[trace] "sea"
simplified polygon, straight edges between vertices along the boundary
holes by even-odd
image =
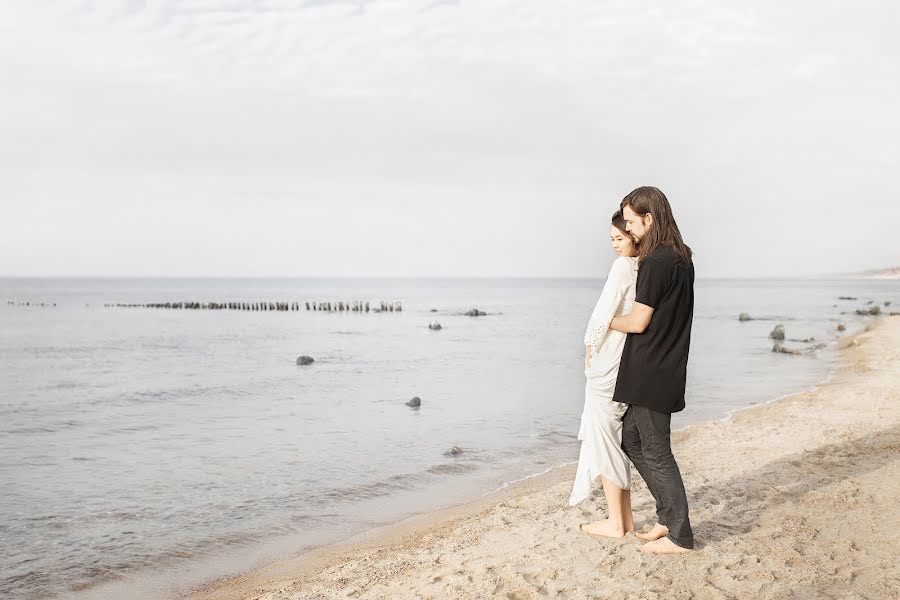
[[[0,278],[0,598],[147,599],[175,598],[201,584],[413,516],[482,497],[515,482],[577,460],[579,420],[584,400],[583,335],[603,279],[468,279]],[[856,310],[900,310],[900,281],[837,278],[781,280],[697,279],[685,410],[672,416],[675,430],[805,390],[828,379],[836,372],[838,324],[852,334],[877,317],[857,315]],[[799,354],[774,353],[769,333],[780,322],[786,330],[785,347]],[[311,310],[326,303],[369,306],[371,310]],[[299,310],[241,310],[281,302]],[[311,365],[297,365],[300,355],[313,357]],[[467,317],[470,308],[487,314]]]

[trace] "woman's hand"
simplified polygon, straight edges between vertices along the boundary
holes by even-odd
[[[636,302],[635,302],[631,313],[627,315],[613,317],[609,327],[614,330],[624,333],[633,333],[640,334],[645,332],[650,322],[655,308]]]

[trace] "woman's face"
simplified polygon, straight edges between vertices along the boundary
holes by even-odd
[[[615,252],[619,256],[635,256],[633,241],[629,234],[622,231],[612,224],[610,232],[612,244]]]

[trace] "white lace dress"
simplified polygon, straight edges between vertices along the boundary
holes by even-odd
[[[608,328],[613,317],[630,314],[634,302],[637,271],[637,258],[619,257],[614,261],[600,297],[593,310],[584,338],[584,344],[592,349],[589,365],[586,369],[585,401],[578,437],[582,442],[575,479],[569,502],[571,507],[590,496],[593,481],[602,474],[622,489],[629,489],[631,484],[629,461],[621,447],[622,419],[628,405],[612,401],[626,334]]]

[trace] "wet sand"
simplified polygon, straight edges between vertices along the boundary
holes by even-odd
[[[900,317],[888,317],[871,322],[871,330],[843,341],[844,367],[834,379],[810,391],[735,413],[726,420],[700,423],[673,434],[673,446],[688,492],[697,551],[685,556],[651,556],[638,551],[639,540],[630,534],[621,540],[601,541],[579,532],[578,523],[605,517],[605,499],[597,484],[592,497],[573,508],[567,504],[576,465],[566,466],[516,484],[469,504],[419,516],[234,578],[218,581],[185,597],[191,600],[298,600],[330,598],[612,598],[900,598],[900,507]],[[635,469],[633,497],[636,527],[649,527],[655,521],[654,503]]]

